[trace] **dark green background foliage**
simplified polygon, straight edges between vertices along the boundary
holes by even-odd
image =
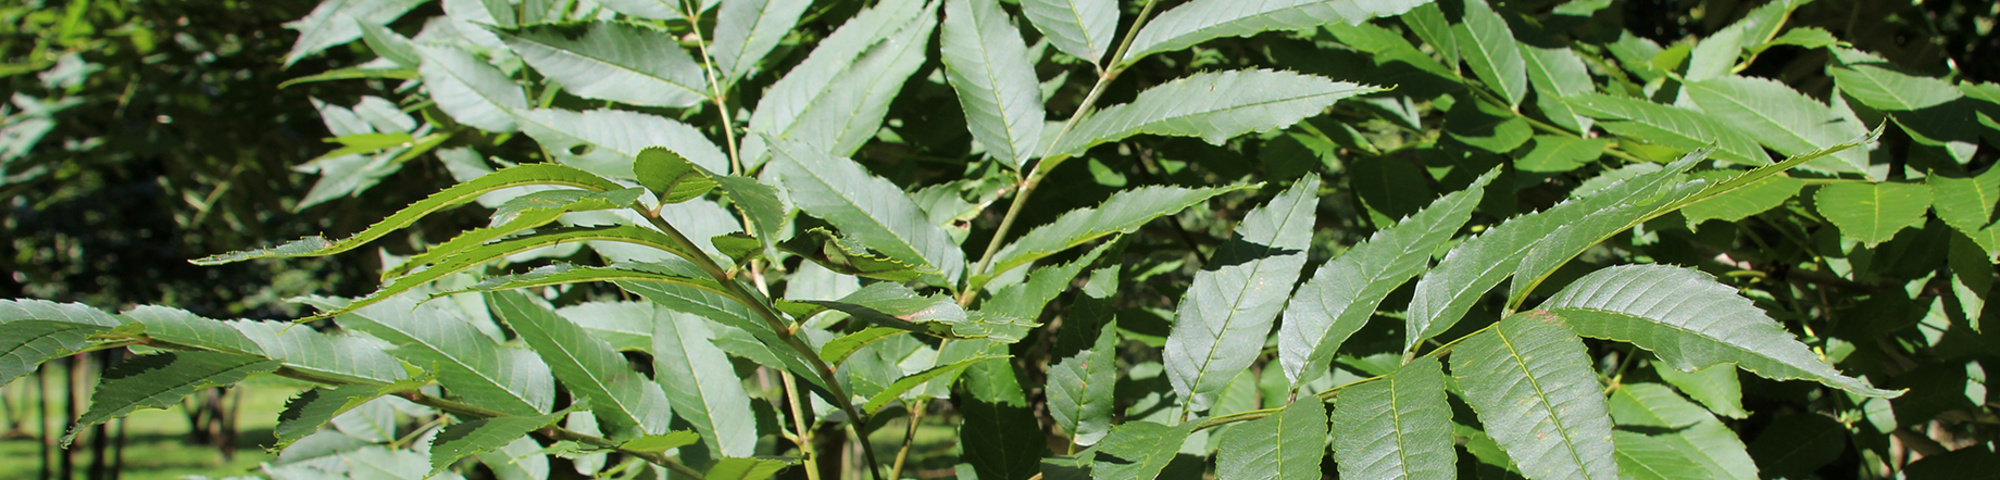
[[[278,458],[256,473],[276,478],[465,477],[1114,478],[1974,478],[2000,469],[1985,365],[2000,342],[1988,333],[1999,252],[2000,6],[1987,1],[1353,0],[879,0],[330,0],[323,2],[34,2],[0,8],[10,105],[0,111],[0,188],[8,200],[0,307],[0,383],[71,352],[126,348],[143,355],[105,372],[81,427],[247,378],[278,376],[311,383],[278,419]]]

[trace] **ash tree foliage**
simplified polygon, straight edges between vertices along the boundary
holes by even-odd
[[[160,305],[111,314],[82,305],[26,300],[0,302],[0,381],[68,352],[130,347],[140,355],[106,373],[79,428],[260,374],[312,382],[281,414],[269,478],[549,477],[830,478],[847,472],[872,478],[1517,478],[1538,479],[1840,477],[1991,471],[1991,419],[1982,369],[1999,233],[2000,173],[1992,168],[2000,88],[1865,51],[1817,23],[1838,0],[1719,4],[1701,14],[1710,31],[1661,43],[1616,26],[1636,6],[1612,1],[1324,0],[881,0],[873,3],[790,0],[328,0],[298,22],[287,64],[336,48],[372,51],[376,59],[292,81],[366,83],[376,95],[316,104],[340,148],[317,162],[325,199],[359,195],[407,162],[436,162],[459,180],[359,231],[196,259],[211,264],[381,249],[381,289],[362,297],[302,297],[320,313],[288,323],[208,319]],[[468,207],[491,210],[491,221],[398,255],[385,245],[426,216]],[[915,448],[925,429],[952,429],[942,453]]]

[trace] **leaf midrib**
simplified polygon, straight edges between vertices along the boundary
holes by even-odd
[[[1524,376],[1535,390],[1537,405],[1543,408],[1548,414],[1551,421],[1555,426],[1572,458],[1576,463],[1580,472],[1588,476],[1588,467],[1575,445],[1575,440],[1571,438],[1570,431],[1553,406],[1549,405],[1548,395],[1532,371],[1524,361],[1519,350],[1503,328],[1496,328],[1493,332],[1496,336],[1508,350],[1510,356],[1520,368]]]

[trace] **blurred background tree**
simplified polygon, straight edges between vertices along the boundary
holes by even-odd
[[[280,88],[287,79],[357,64],[359,48],[336,48],[287,68],[281,63],[298,34],[284,26],[313,10],[314,0],[235,1],[81,0],[71,2],[31,0],[0,5],[0,77],[9,98],[0,109],[0,236],[0,296],[82,302],[114,310],[145,302],[178,305],[203,315],[279,319],[297,311],[282,299],[305,292],[360,294],[372,289],[375,260],[359,255],[333,261],[241,264],[218,268],[190,266],[186,259],[319,232],[340,233],[356,230],[373,217],[349,214],[372,204],[401,205],[435,186],[449,181],[441,169],[414,168],[383,181],[411,185],[297,210],[316,178],[296,168],[333,149],[314,100],[349,106],[372,86],[357,82],[321,82]]]

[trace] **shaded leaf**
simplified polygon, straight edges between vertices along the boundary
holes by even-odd
[[[273,433],[280,448],[287,446],[317,432],[332,419],[384,394],[382,388],[364,385],[350,385],[337,387],[321,387],[305,390],[287,401],[283,410],[279,415]]]
[[[1454,26],[1453,30],[1459,53],[1475,75],[1491,89],[1507,100],[1510,107],[1517,107],[1528,92],[1528,65],[1522,54],[1521,47],[1505,20],[1483,0],[1464,0],[1463,22]]]
[[[1691,478],[1749,480],[1758,478],[1757,467],[1734,432],[1701,408],[1658,384],[1636,383],[1622,385],[1612,391],[1608,403],[1613,418],[1621,425],[1669,429],[1668,433],[1651,434],[1621,430],[1613,433],[1620,453],[1620,466],[1640,466],[1633,472],[1652,471],[1667,473],[1668,478]]]
[[[719,460],[704,473],[703,478],[710,480],[764,480],[770,478],[787,467],[793,465],[797,461],[787,459],[757,458],[724,458]]]
[[[1871,247],[1891,239],[1898,231],[1919,224],[1932,203],[1931,190],[1923,185],[1902,183],[1840,183],[1822,187],[1814,194],[1814,206],[1818,212],[1837,227],[1845,238],[1853,239]]]
[[[1095,447],[1096,453],[1091,470],[1091,478],[1106,480],[1147,480],[1156,478],[1174,457],[1182,444],[1201,422],[1188,422],[1176,427],[1145,421],[1134,421],[1114,427],[1099,445]]]
[[[1742,405],[1742,397],[1741,386],[1737,378],[1737,370],[1734,365],[1721,365],[1697,369],[1692,372],[1684,372],[1665,364],[1655,364],[1655,370],[1662,379],[1688,396],[1700,402],[1712,412],[1731,418],[1744,418],[1749,415]]]
[[[556,413],[538,416],[511,416],[474,419],[446,427],[433,439],[430,449],[430,475],[435,475],[450,467],[459,460],[478,453],[499,449],[531,432],[554,423],[561,415]]]
[[[166,352],[132,357],[106,370],[90,399],[90,407],[60,439],[61,446],[66,448],[80,431],[116,418],[120,418],[140,408],[165,408],[179,404],[182,398],[204,388],[231,386],[254,374],[271,372],[280,366],[279,362],[248,355],[214,352],[187,351],[183,352]]]
[[[1072,443],[1087,446],[1095,444],[1111,430],[1112,411],[1115,398],[1113,389],[1118,373],[1116,363],[1117,332],[1113,326],[1105,325],[1091,348],[1059,360],[1049,368],[1047,383],[1049,410],[1057,425],[1070,434]]]
[[[701,196],[717,187],[717,182],[711,178],[709,173],[670,150],[658,147],[649,147],[636,154],[633,170],[640,183],[657,195],[662,203],[681,203]]]

